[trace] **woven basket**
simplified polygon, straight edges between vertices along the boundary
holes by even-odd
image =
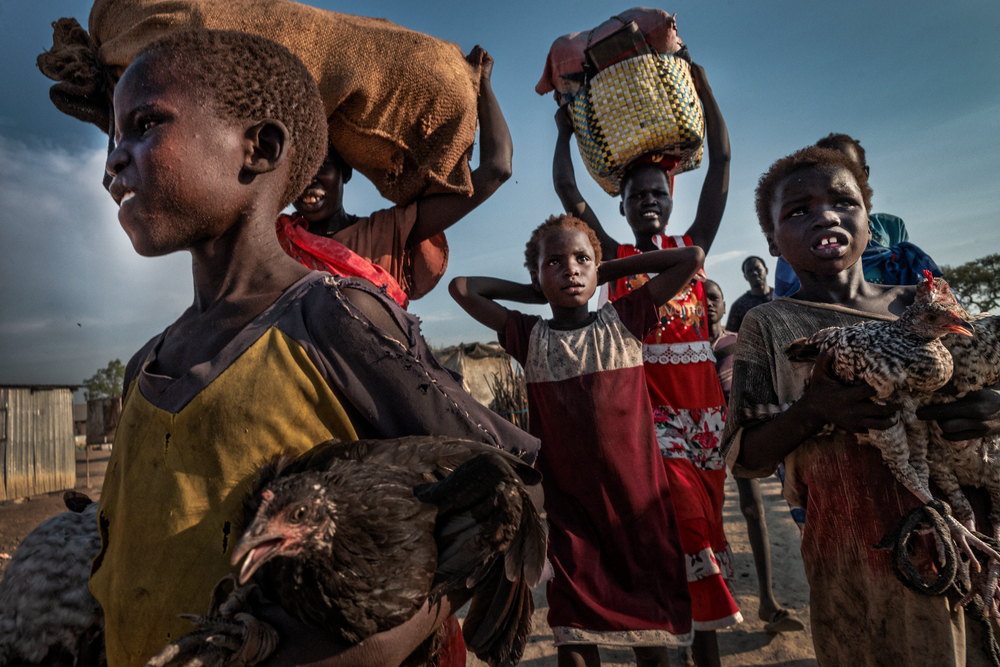
[[[705,129],[704,114],[690,74],[690,65],[686,60],[669,55],[646,54],[616,63],[599,72],[569,101],[579,150],[589,173],[611,195],[619,195],[621,178],[635,160],[650,152],[678,159],[678,164],[669,173],[674,174],[700,167]]]

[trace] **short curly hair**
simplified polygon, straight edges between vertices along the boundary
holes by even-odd
[[[863,168],[867,167],[866,156],[865,151],[858,140],[848,135],[841,133],[831,133],[814,144],[818,147],[841,151],[848,146],[853,147],[857,153],[860,163]]]
[[[865,209],[870,212],[873,192],[868,182],[868,175],[861,166],[837,150],[810,146],[774,162],[769,169],[760,177],[755,195],[755,205],[760,226],[765,233],[774,231],[774,222],[771,216],[771,209],[778,185],[791,174],[808,169],[827,169],[840,167],[849,171],[857,183],[861,192]]]
[[[585,222],[570,214],[552,215],[534,230],[525,248],[525,266],[528,270],[533,280],[537,279],[541,240],[562,229],[575,229],[585,234],[594,250],[594,261],[599,264],[602,260],[601,244],[594,230]]]
[[[303,63],[285,47],[265,38],[241,32],[197,29],[173,33],[150,44],[139,54],[175,66],[183,66],[183,79],[199,87],[223,118],[244,122],[271,118],[281,121],[289,130],[291,163],[288,183],[280,203],[282,209],[296,199],[308,185],[326,156],[327,148],[326,114],[316,82]]]

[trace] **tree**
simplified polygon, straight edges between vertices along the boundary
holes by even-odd
[[[944,278],[963,304],[971,311],[979,310],[979,312],[996,311],[1000,306],[1000,254],[991,254],[953,268],[947,266],[941,267]]]
[[[121,396],[122,392],[125,370],[125,366],[118,358],[108,363],[107,367],[99,370],[92,376],[83,382],[85,396],[86,400]]]

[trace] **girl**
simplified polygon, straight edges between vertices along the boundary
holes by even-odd
[[[682,543],[689,567],[687,575],[692,598],[695,635],[692,652],[699,667],[718,667],[721,663],[715,631],[742,622],[742,617],[722,578],[732,574],[730,553],[723,529],[722,510],[724,495],[725,464],[718,450],[726,407],[709,340],[702,281],[697,279],[660,309],[660,325],[644,339],[644,368],[657,438],[678,513]],[[574,129],[563,108],[555,115],[559,133],[553,160],[553,183],[566,212],[579,216],[597,233],[604,257],[621,258],[662,248],[694,245],[709,253],[725,209],[728,193],[730,150],[727,126],[701,66],[691,65],[691,74],[705,112],[708,164],[694,221],[682,236],[669,236],[665,233],[672,211],[672,181],[655,154],[640,158],[622,178],[620,210],[632,232],[635,244],[619,244],[605,229],[577,188],[569,144]],[[648,277],[640,273],[609,283],[606,297],[612,302],[642,284]]]
[[[657,309],[690,281],[703,262],[704,253],[697,247],[662,250],[602,264],[600,243],[590,227],[572,215],[553,217],[535,230],[524,252],[532,284],[526,285],[490,278],[457,278],[449,285],[452,296],[474,318],[497,332],[504,347],[524,366],[528,390],[530,431],[544,442],[537,462],[543,476],[550,533],[549,555],[555,574],[548,587],[549,615],[561,667],[599,666],[598,644],[633,647],[639,666],[669,665],[665,647],[691,644],[690,602],[675,515],[666,476],[659,459],[642,368],[642,338],[658,324]],[[600,282],[645,270],[660,274],[626,297],[591,313],[587,304]],[[525,302],[548,302],[553,313],[550,321],[509,310],[496,303],[501,299]]]

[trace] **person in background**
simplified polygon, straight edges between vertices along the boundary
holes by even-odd
[[[277,233],[284,251],[308,268],[329,271],[338,275],[364,278],[383,288],[404,308],[410,299],[419,299],[433,289],[445,272],[448,259],[448,247],[443,233],[491,196],[512,174],[512,141],[507,125],[491,86],[493,59],[477,45],[467,58],[472,62],[482,60],[478,107],[480,131],[479,166],[471,174],[473,193],[468,196],[461,194],[438,194],[425,196],[410,204],[377,211],[364,218],[346,213],[343,206],[343,187],[351,180],[353,170],[330,145],[325,160],[310,184],[294,203],[296,214],[278,216]]]
[[[763,630],[769,634],[804,630],[803,624],[791,616],[788,610],[779,606],[774,596],[772,581],[772,570],[769,539],[760,484],[758,479],[735,477],[739,495],[740,508],[746,522],[748,538],[753,556],[758,581],[759,599],[758,617],[765,623]],[[732,380],[733,363],[738,334],[722,328],[721,321],[726,312],[726,306],[720,286],[711,279],[704,282],[706,310],[710,329],[710,339],[716,360],[716,368],[725,398],[728,404]]]
[[[928,269],[935,276],[942,276],[940,269],[933,259],[919,247],[909,241],[909,235],[903,220],[897,216],[885,213],[869,213],[869,225],[871,236],[861,259],[866,282],[889,285],[915,285],[924,278],[923,271]],[[870,171],[864,150],[859,141],[846,134],[832,133],[816,142],[817,147],[837,150],[859,165],[869,175]],[[799,288],[799,281],[792,268],[783,257],[778,257],[775,273],[775,297],[792,295]]]
[[[762,258],[755,256],[751,256],[745,259],[741,267],[745,279],[751,289],[742,295],[733,303],[725,329],[737,334],[745,313],[755,306],[771,301],[774,297],[774,291],[767,283],[768,270]]]

